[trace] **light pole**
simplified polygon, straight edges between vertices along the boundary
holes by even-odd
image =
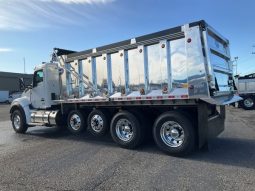
[[[234,57],[234,60],[232,62],[232,66],[236,68],[236,76],[237,74],[237,64],[238,56]],[[234,63],[235,61],[235,65]]]
[[[23,58],[24,70],[24,75],[26,72],[26,64],[25,57]]]

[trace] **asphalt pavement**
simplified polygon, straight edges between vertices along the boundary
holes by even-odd
[[[10,118],[9,117],[10,115],[9,114],[10,104],[6,104],[0,103],[0,122],[3,121],[9,120]]]
[[[66,131],[60,132],[54,128],[30,128],[27,133],[23,135],[14,133],[9,120],[8,106],[0,107],[0,190],[62,190],[157,190],[249,190],[255,190],[255,111],[246,111],[236,108],[228,108],[227,112],[226,129],[219,137],[212,140],[209,144],[209,151],[197,151],[189,157],[184,158],[180,158],[169,156],[161,152],[152,141],[143,145],[138,150],[129,150],[118,147],[111,139],[110,134],[102,138],[95,138],[87,132],[78,136],[73,136]]]

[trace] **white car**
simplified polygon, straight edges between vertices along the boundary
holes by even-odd
[[[13,103],[11,102],[16,99],[21,97],[22,93],[23,92],[16,92],[14,93],[13,93],[9,96],[8,101],[9,103]]]

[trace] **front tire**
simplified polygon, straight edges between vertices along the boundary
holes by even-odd
[[[156,119],[156,120],[153,127],[153,136],[156,143],[159,148],[163,151],[171,155],[179,156],[183,156],[188,154],[192,152],[194,150],[195,142],[195,137],[194,128],[192,124],[189,119],[185,116],[177,112],[166,112],[162,114]]]
[[[26,133],[26,132],[28,128],[28,126],[27,126],[25,117],[21,112],[20,110],[14,110],[11,116],[12,126],[14,130],[16,133],[20,133],[22,134]]]
[[[69,131],[73,134],[79,134],[85,130],[85,122],[83,114],[79,111],[78,110],[74,110],[70,112],[67,118],[67,126]]]
[[[114,141],[119,145],[124,148],[133,149],[140,145],[142,142],[144,138],[144,133],[142,129],[142,126],[137,118],[131,113],[127,111],[120,111],[112,119],[110,127],[111,135]]]

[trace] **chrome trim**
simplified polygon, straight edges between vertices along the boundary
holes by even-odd
[[[113,93],[113,89],[112,74],[112,67],[111,62],[112,64],[111,54],[105,54],[107,67],[107,75],[108,81],[107,79],[108,85],[108,95],[112,95]]]
[[[71,69],[71,64],[69,63],[65,63],[66,75],[66,92],[69,97],[72,93],[72,84]]]
[[[91,119],[91,126],[94,131],[98,133],[101,131],[102,131],[104,123],[104,122],[101,116],[96,114],[97,115],[94,115]]]
[[[85,86],[84,88],[85,84],[83,80],[83,76],[84,78],[83,73],[83,65],[82,60],[78,60],[78,68],[79,82],[79,97],[81,97],[85,95]]]
[[[170,41],[165,41],[166,43],[166,57],[167,65],[168,81],[168,91],[169,93],[172,89],[172,80],[173,82],[172,76],[172,72],[171,57],[171,52]]]
[[[130,92],[129,83],[130,85],[129,78],[130,80],[129,75],[129,63],[128,56],[128,52],[127,50],[123,50],[124,67],[125,69],[125,94],[128,94]]]
[[[70,119],[69,123],[72,129],[76,131],[80,129],[81,127],[81,119],[79,115],[75,114],[73,114],[70,118]]]
[[[13,118],[13,123],[16,130],[19,130],[21,126],[21,119],[19,115],[17,114],[15,114]]]
[[[59,110],[48,111],[46,110],[35,110],[37,111],[32,111],[31,114],[31,123],[41,124],[56,125],[56,120]]]
[[[126,142],[130,141],[133,137],[133,133],[132,126],[131,122],[127,119],[121,119],[117,121],[115,129],[117,137],[121,140],[125,142]]]
[[[97,94],[98,90],[97,85],[97,79],[96,64],[96,58],[95,57],[91,57],[90,60],[91,60],[92,70],[92,77],[93,89],[96,91],[93,93]]]
[[[149,83],[149,70],[148,66],[149,68],[148,63],[148,46],[142,46],[143,52],[142,56],[143,54],[144,73],[144,77],[145,89],[145,94],[148,94],[150,86]]]
[[[162,140],[167,146],[172,147],[174,148],[179,147],[183,144],[185,137],[184,131],[181,125],[178,123],[174,121],[167,121],[161,126],[160,131],[160,136]]]

